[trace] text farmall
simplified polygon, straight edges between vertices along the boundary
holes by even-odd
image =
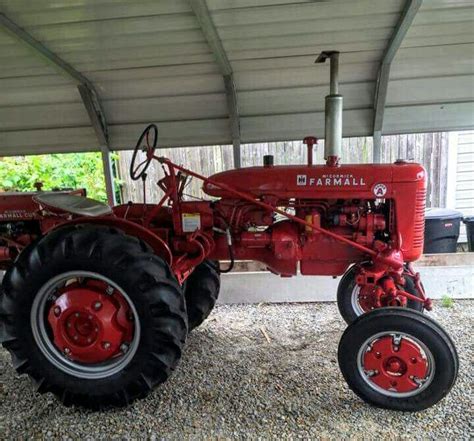
[[[365,186],[366,184],[363,177],[355,177],[351,174],[325,174],[320,177],[312,177],[308,178],[307,175],[297,175],[297,185],[300,186]]]

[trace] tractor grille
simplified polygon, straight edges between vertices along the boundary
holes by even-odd
[[[414,233],[413,240],[413,248],[416,250],[422,250],[424,242],[425,215],[426,195],[427,192],[425,188],[421,188],[416,192],[415,211]]]

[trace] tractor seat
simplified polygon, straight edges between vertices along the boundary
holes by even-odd
[[[54,210],[62,211],[81,216],[94,217],[108,215],[112,213],[112,210],[109,205],[89,198],[70,194],[60,193],[46,193],[35,196],[34,200],[41,205]]]

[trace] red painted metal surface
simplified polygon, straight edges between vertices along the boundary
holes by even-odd
[[[45,192],[0,192],[0,270],[7,269],[23,249],[37,238],[42,236],[47,230],[72,218],[72,215],[66,213],[58,214],[48,213],[43,210],[33,198],[39,194],[43,194]],[[78,190],[66,190],[60,192],[82,196],[86,196],[86,192],[83,188]]]
[[[61,352],[65,352],[71,360],[89,364],[104,362],[122,354],[121,348],[123,344],[127,345],[132,341],[134,328],[133,323],[130,319],[130,310],[126,301],[118,291],[114,290],[107,292],[107,285],[101,281],[88,280],[87,284],[74,283],[63,288],[49,310],[48,319],[53,335],[54,344]]]
[[[142,240],[150,246],[156,255],[160,256],[171,266],[173,262],[173,256],[167,243],[158,235],[156,231],[143,227],[140,223],[118,217],[117,215],[110,215],[91,218],[92,217],[77,217],[59,224],[53,226],[53,228],[59,228],[70,225],[90,224],[91,225],[101,225],[118,228],[125,233],[138,238]],[[116,212],[120,213],[123,207],[119,206],[114,209]],[[51,230],[46,230],[45,233],[49,232]]]
[[[6,246],[1,246],[0,249],[0,262],[3,261],[8,261],[11,259],[12,255],[12,253],[10,247]]]
[[[424,213],[426,189],[426,174],[421,164],[401,163],[392,165],[378,165],[372,164],[340,166],[336,168],[328,166],[297,166],[253,167],[223,172],[213,176],[204,183],[204,191],[212,196],[231,199],[236,197],[226,187],[250,193],[255,197],[273,197],[282,202],[295,198],[313,201],[325,201],[339,199],[348,199],[375,200],[377,190],[381,198],[392,200],[395,229],[404,237],[401,246],[405,261],[415,261],[422,255],[424,226]],[[215,183],[223,185],[218,187]]]
[[[9,192],[1,193],[0,191],[0,222],[24,221],[29,220],[35,220],[40,221],[44,220],[44,215],[41,211],[38,203],[34,201],[34,197],[44,192]],[[80,190],[62,191],[60,192],[63,193],[85,196],[86,194],[85,189],[78,189]]]
[[[171,185],[178,186],[175,176],[191,176],[203,180],[206,193],[221,199],[212,203],[213,229],[229,231],[233,239],[233,253],[236,259],[253,259],[265,262],[270,270],[283,276],[296,275],[299,261],[301,274],[342,275],[350,264],[370,258],[372,264],[361,269],[356,279],[362,288],[373,293],[370,308],[390,305],[405,306],[408,298],[429,304],[422,291],[415,296],[403,290],[404,262],[416,259],[420,256],[423,239],[422,232],[416,225],[424,222],[424,193],[427,185],[424,168],[417,164],[381,165],[256,167],[225,172],[207,178],[163,158],[155,158],[169,167],[168,176],[160,182],[163,190],[168,192]],[[180,249],[178,245],[185,235],[181,228],[183,209],[188,202],[180,202],[179,193],[169,193],[173,208],[170,214],[175,234],[173,249]],[[224,259],[229,257],[226,237],[215,235],[215,247],[211,253],[201,258]],[[210,202],[195,203],[197,217],[210,208]],[[184,263],[180,258],[181,268],[173,268],[181,280]],[[212,232],[207,222],[198,227],[203,231]],[[275,221],[274,214],[280,215],[287,220]],[[245,190],[236,184],[245,182]],[[256,232],[252,227],[261,227]]]
[[[304,138],[303,143],[307,145],[307,162],[308,166],[314,165],[313,164],[313,147],[315,144],[316,146],[318,141],[316,137],[310,136]]]
[[[391,305],[405,306],[407,299],[423,302],[426,308],[431,308],[431,301],[426,298],[419,277],[408,264],[420,257],[423,246],[424,212],[426,191],[426,174],[422,166],[411,163],[351,165],[339,165],[338,161],[330,161],[325,165],[263,166],[222,172],[208,178],[163,158],[154,157],[154,150],[147,149],[147,160],[157,160],[165,166],[166,174],[158,183],[164,194],[159,204],[131,203],[115,207],[112,215],[93,218],[79,218],[68,213],[56,214],[39,211],[31,197],[15,199],[15,210],[9,212],[9,222],[31,220],[35,222],[29,230],[6,236],[0,232],[0,264],[7,265],[23,247],[39,236],[59,226],[86,223],[114,226],[128,234],[140,238],[169,263],[179,281],[183,283],[196,266],[205,259],[226,260],[230,258],[261,261],[266,264],[269,270],[282,276],[294,276],[299,271],[304,275],[342,275],[352,263],[370,262],[357,269],[356,282],[361,288],[361,304],[364,310]],[[217,199],[206,201],[185,201],[182,196],[189,176],[202,180],[204,192]],[[416,296],[404,290],[406,276],[413,279],[417,291]],[[308,136],[305,140],[311,164],[311,152],[316,139]]]
[[[393,306],[404,307],[407,305],[407,299],[414,299],[419,302],[424,302],[424,298],[419,298],[398,288],[394,281],[391,277],[385,277],[378,280],[377,284],[371,283],[373,284],[367,283],[361,284],[361,288],[358,294],[358,302],[364,312],[368,312],[374,309]]]
[[[363,359],[363,367],[366,372],[370,372],[370,376],[369,380],[379,387],[385,390],[398,393],[405,393],[414,391],[419,388],[419,382],[427,377],[429,370],[428,362],[417,344],[405,338],[401,339],[398,345],[394,344],[392,336],[388,335],[376,340],[371,346],[371,350],[365,353]]]

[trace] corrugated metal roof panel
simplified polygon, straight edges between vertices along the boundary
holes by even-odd
[[[32,2],[28,0],[1,0],[0,5],[5,13],[10,15],[12,19],[19,21],[25,26],[35,27],[41,25],[47,25],[105,20],[134,17],[145,17],[153,15],[163,15],[189,13],[191,9],[185,0],[142,0],[138,1],[122,0],[83,0],[72,2],[66,2],[46,0],[36,0]]]
[[[325,100],[327,93],[327,86],[318,86],[316,87],[298,87],[263,90],[239,93],[239,108],[242,114],[251,116],[256,115],[264,115],[298,113],[317,111],[324,112]],[[340,85],[340,91],[344,98],[344,108],[348,110],[366,108],[370,108],[373,101],[374,87],[374,83],[360,82],[362,83],[350,83]]]
[[[0,10],[89,79],[98,91],[108,120],[112,148],[131,148],[145,123],[153,121],[160,125],[160,146],[220,144],[231,142],[224,82],[214,56],[187,0],[113,0],[64,2],[55,0],[0,0]],[[379,64],[405,4],[405,0],[341,0],[323,1],[287,0],[207,0],[212,18],[232,66],[239,104],[242,142],[298,139],[310,134],[324,136],[324,97],[328,92],[329,70],[327,65],[315,65],[314,61],[320,50],[341,50],[341,91],[345,97],[344,136],[368,135],[372,132],[374,90]],[[431,0],[423,3],[393,63],[383,131],[389,133],[474,128],[474,33],[474,4],[469,0]],[[51,151],[95,150],[98,146],[74,82],[21,44],[9,34],[0,31],[0,155]]]

